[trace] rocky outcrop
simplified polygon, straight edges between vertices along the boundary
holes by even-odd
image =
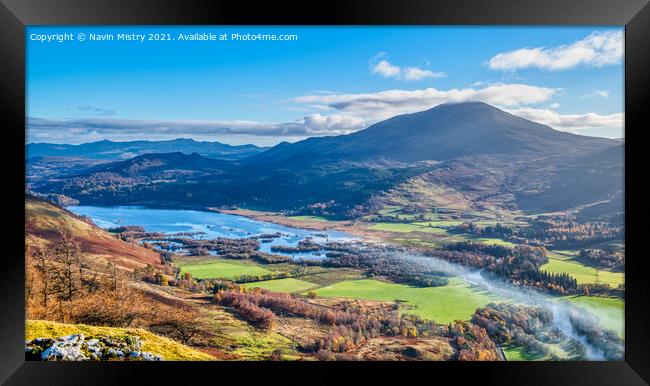
[[[129,361],[163,361],[164,357],[147,352],[141,351],[142,343],[139,337],[130,335],[118,336],[98,336],[86,338],[83,334],[75,334],[54,339],[50,338],[38,338],[25,342],[25,350],[26,360],[59,361],[104,361],[108,360]]]

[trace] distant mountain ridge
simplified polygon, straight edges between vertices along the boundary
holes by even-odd
[[[352,216],[370,210],[385,193],[398,187],[449,191],[472,202],[468,207],[498,206],[511,210],[521,209],[537,213],[597,205],[622,212],[624,143],[615,140],[582,136],[564,132],[510,114],[484,103],[469,102],[441,105],[422,112],[397,116],[348,135],[310,138],[296,143],[282,143],[263,152],[237,160],[211,160],[198,153],[184,154],[180,152],[149,154],[118,162],[104,163],[63,175],[50,175],[35,182],[35,191],[62,194],[78,200],[83,204],[205,207],[226,205],[249,206],[308,213],[320,210],[325,214]],[[412,191],[404,197],[424,197],[421,191]]]
[[[251,144],[234,146],[216,142],[196,141],[192,139],[178,138],[173,140],[155,141],[141,140],[137,141],[117,142],[106,140],[75,145],[43,143],[31,143],[26,145],[27,158],[46,157],[56,157],[85,158],[95,160],[115,160],[132,158],[143,154],[154,153],[183,152],[187,154],[196,153],[208,158],[225,159],[239,159],[260,153],[266,149]]]
[[[123,175],[140,176],[168,170],[174,170],[179,171],[183,170],[197,172],[219,170],[228,166],[229,162],[225,160],[221,160],[205,157],[197,153],[186,154],[182,152],[172,152],[170,153],[150,153],[141,155],[122,161],[99,165],[84,171],[82,174],[104,172],[111,172]]]

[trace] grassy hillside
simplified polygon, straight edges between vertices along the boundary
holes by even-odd
[[[404,233],[415,232],[436,233],[434,234],[447,235],[444,229],[413,224],[401,223],[376,223],[368,228],[373,230]]]
[[[112,337],[117,336],[131,335],[140,337],[143,343],[142,350],[153,354],[162,356],[166,361],[197,361],[214,360],[212,356],[179,343],[167,338],[159,336],[145,330],[140,329],[105,327],[100,327],[81,324],[64,324],[55,322],[40,320],[27,320],[26,327],[25,340],[31,340],[37,338],[55,338],[75,334],[83,334],[86,336],[92,336],[103,335]]]
[[[42,200],[31,197],[25,197],[25,230],[34,243],[46,246],[52,242],[60,240],[62,233],[72,236],[79,245],[83,253],[103,256],[118,265],[131,269],[144,266],[148,264],[157,265],[161,263],[160,256],[154,251],[118,239],[111,234],[63,208]]]

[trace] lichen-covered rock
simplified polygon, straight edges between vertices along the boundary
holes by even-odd
[[[112,336],[98,336],[87,339],[82,333],[53,339],[49,338],[38,338],[25,342],[25,352],[26,360],[64,361],[109,360],[123,360],[162,361],[164,357],[141,351],[142,343],[139,337],[128,335],[118,337]]]
[[[85,342],[86,343],[86,347],[91,360],[100,360],[102,356],[102,347],[100,343],[99,339],[93,338],[95,339],[90,339]]]
[[[41,359],[49,361],[82,361],[88,359],[82,350],[82,345],[85,338],[83,334],[78,334],[76,335],[72,335],[59,338],[49,347],[44,350],[41,354]]]
[[[130,357],[131,360],[153,361],[161,361],[163,360],[162,356],[155,355],[151,353],[147,352],[131,352]]]
[[[41,360],[41,356],[44,350],[49,347],[53,345],[55,341],[49,338],[37,338],[31,341],[25,341],[25,352],[26,360]]]

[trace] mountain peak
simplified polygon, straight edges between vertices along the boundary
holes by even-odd
[[[500,115],[505,115],[510,116],[512,115],[496,107],[481,101],[462,101],[458,102],[448,102],[440,104],[429,109],[409,114],[405,114],[396,116],[390,119],[398,119],[409,116],[418,117],[430,117],[427,119],[436,119],[435,115],[446,114],[454,114],[454,118],[454,119],[458,119],[459,123],[465,120],[472,119],[483,119]],[[455,116],[457,114],[468,114],[461,116]]]
[[[423,111],[396,116],[375,124],[363,130],[347,135],[331,137],[312,138],[292,144],[278,146],[250,159],[255,160],[265,159],[270,162],[276,162],[296,157],[321,157],[336,156],[357,160],[378,160],[382,159],[409,162],[428,160],[442,161],[466,156],[485,155],[514,155],[529,154],[544,155],[570,153],[612,145],[616,142],[608,139],[580,136],[555,130],[548,126],[520,118],[481,101],[464,101],[466,102],[445,103]]]
[[[467,100],[465,101],[451,101],[439,104],[433,108],[445,108],[469,106],[483,107],[493,109],[498,109],[491,105],[481,101],[475,100]]]

